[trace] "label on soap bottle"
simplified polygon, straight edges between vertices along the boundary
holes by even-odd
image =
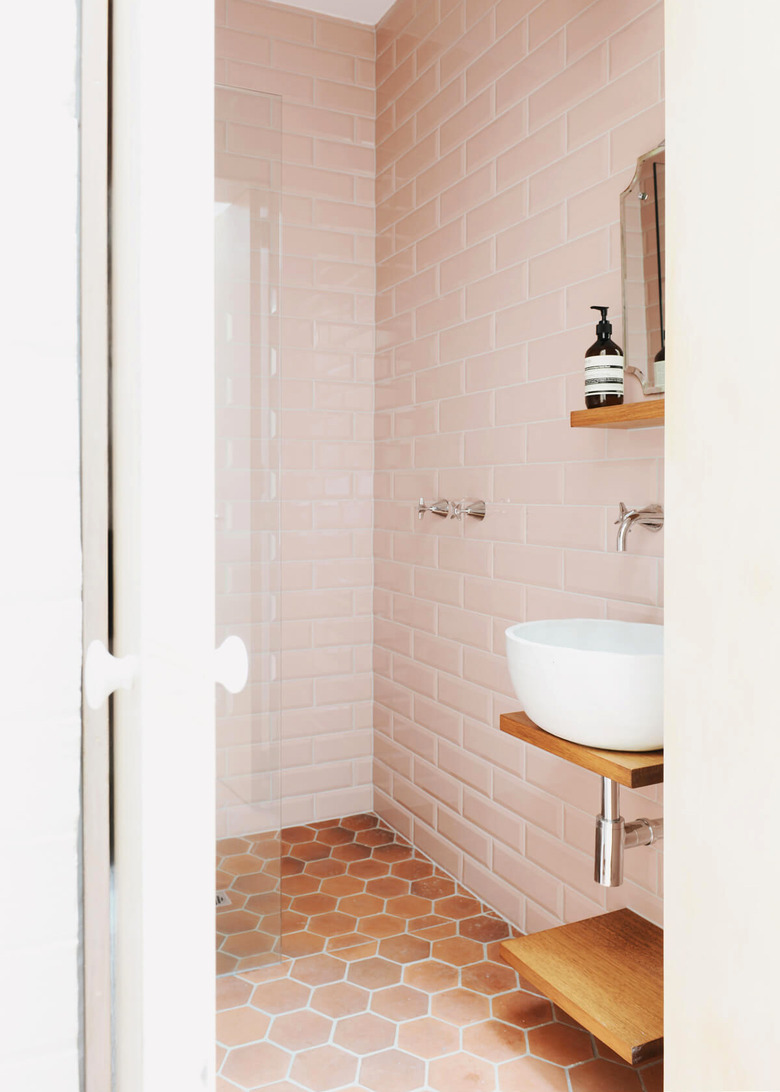
[[[599,355],[585,358],[585,396],[593,395],[612,394],[622,396],[624,391],[624,358],[620,356]]]

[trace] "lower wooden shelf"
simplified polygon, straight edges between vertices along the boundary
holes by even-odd
[[[626,908],[614,912],[502,942],[501,956],[531,983],[630,1064],[637,1065],[663,1054],[663,931]]]

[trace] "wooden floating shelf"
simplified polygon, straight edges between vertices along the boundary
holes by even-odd
[[[665,415],[665,398],[643,400],[636,403],[625,403],[621,405],[571,411],[571,427],[610,428],[622,429],[656,427],[664,425]]]
[[[617,782],[629,788],[637,788],[663,782],[663,750],[644,752],[630,752],[598,749],[569,742],[545,731],[539,727],[523,712],[503,714],[500,719],[500,730],[548,752]]]
[[[660,1056],[663,1052],[663,934],[661,929],[626,908],[614,912],[502,942],[500,949],[503,958],[532,984],[630,1064],[636,1065]]]

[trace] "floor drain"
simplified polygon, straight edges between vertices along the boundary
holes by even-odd
[[[226,891],[218,891],[216,894],[216,907],[218,908],[231,905],[230,897]]]

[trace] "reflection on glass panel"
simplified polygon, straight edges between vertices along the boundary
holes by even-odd
[[[621,196],[624,326],[624,341],[627,370],[639,376],[646,394],[663,392],[665,383],[665,341],[664,318],[665,261],[665,153],[662,146],[638,159],[636,174],[631,184]]]
[[[279,181],[281,157],[280,100],[275,96],[217,87],[216,96],[215,256],[216,260],[216,526],[217,644],[232,633],[242,638],[249,652],[250,673],[247,687],[236,696],[217,690],[217,913],[218,975],[253,969],[279,958],[280,784],[278,662],[279,457],[278,410]]]

